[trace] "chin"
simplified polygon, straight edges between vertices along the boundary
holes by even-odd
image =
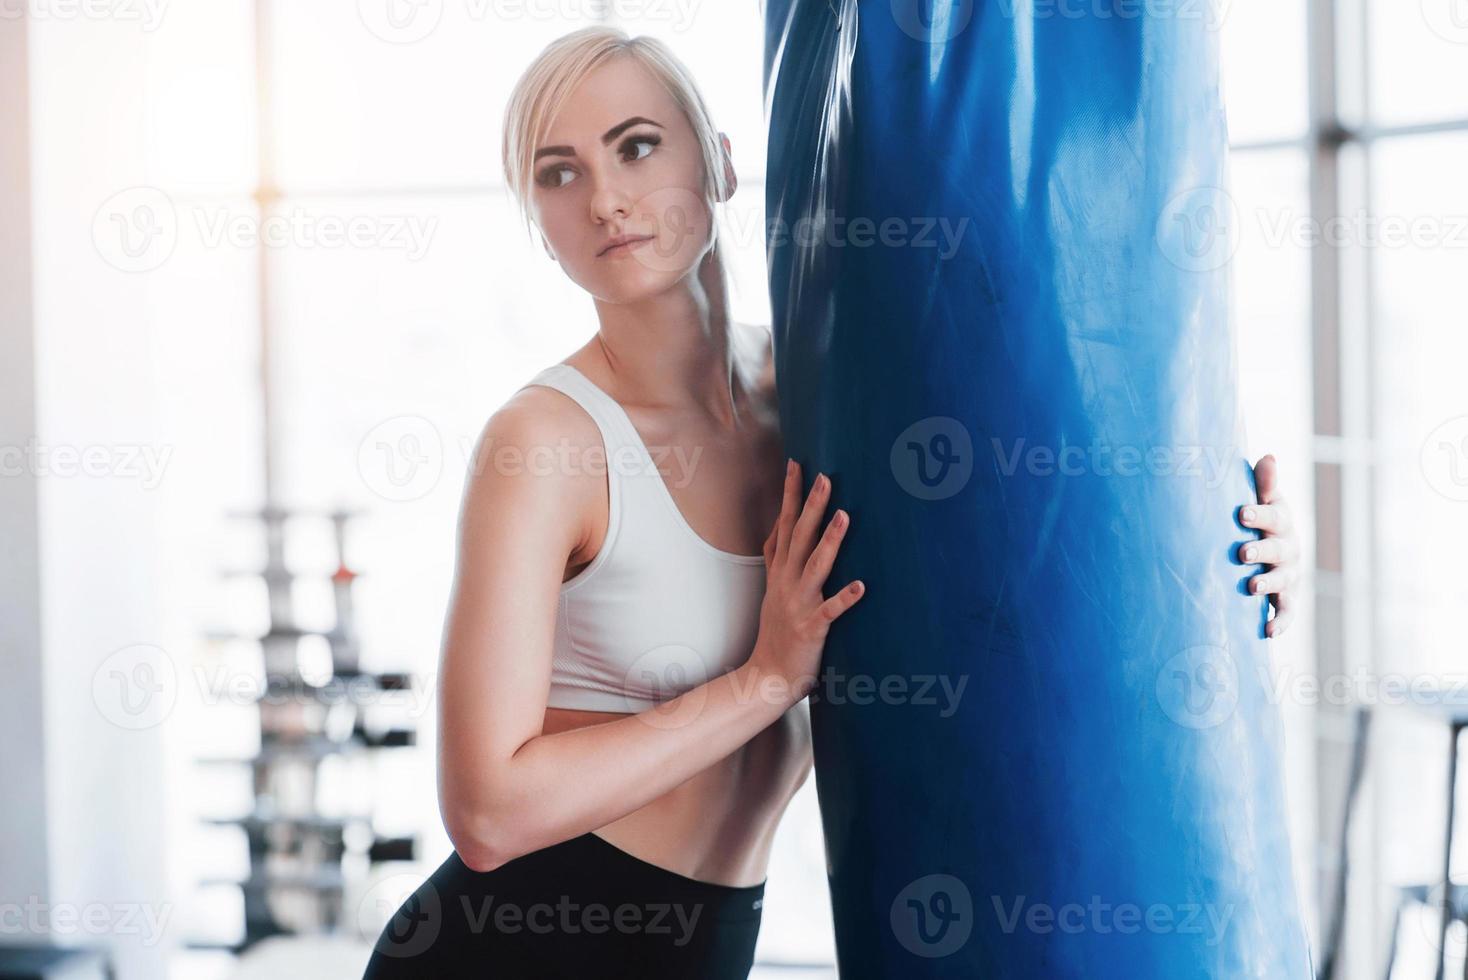
[[[653,298],[672,289],[696,272],[697,262],[685,269],[679,270],[654,269],[632,263],[626,263],[619,267],[606,270],[599,270],[597,275],[576,281],[598,301],[617,304],[633,304]]]

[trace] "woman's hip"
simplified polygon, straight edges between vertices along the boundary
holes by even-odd
[[[399,907],[378,938],[363,980],[429,976],[517,978],[694,976],[714,980],[744,980],[750,969],[760,922],[764,885],[733,887],[695,880],[645,862],[590,832],[517,858],[489,872],[474,872],[454,852]]]

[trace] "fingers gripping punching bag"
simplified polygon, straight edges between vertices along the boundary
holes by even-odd
[[[1198,4],[1042,4],[1028,0],[766,0],[766,83],[770,130],[768,215],[777,366],[786,447],[811,476],[826,471],[854,522],[830,581],[866,580],[866,598],[833,628],[811,710],[841,977],[955,977],[1003,980],[1306,980],[1312,970],[1292,882],[1276,707],[1269,701],[1263,600],[1245,591],[1236,506],[1254,498],[1253,474],[1243,454],[1227,306],[1226,244],[1217,241],[1226,136],[1218,89],[1215,26]]]

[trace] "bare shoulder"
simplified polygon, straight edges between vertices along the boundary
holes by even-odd
[[[594,421],[571,397],[556,389],[541,385],[529,385],[518,390],[487,420],[481,438],[481,445],[530,452],[544,452],[566,446],[582,448],[601,444],[600,433]]]
[[[533,384],[517,391],[485,421],[472,457],[465,511],[514,502],[519,514],[544,508],[571,520],[577,540],[586,535],[586,516],[605,488],[600,453],[602,442],[597,424],[573,399],[558,390]]]

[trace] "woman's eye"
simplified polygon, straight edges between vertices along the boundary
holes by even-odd
[[[552,188],[562,186],[566,183],[572,175],[569,168],[563,165],[546,168],[537,175],[537,182],[541,187]]]
[[[660,143],[660,138],[652,136],[631,138],[622,145],[622,153],[625,160],[631,161],[644,158],[651,153],[653,148]],[[645,147],[644,151],[637,151],[636,147]]]

